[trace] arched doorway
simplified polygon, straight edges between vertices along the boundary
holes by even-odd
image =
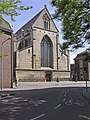
[[[53,80],[52,79],[52,72],[50,71],[46,71],[45,74],[45,78],[46,82]]]
[[[41,43],[41,67],[48,67],[53,68],[53,47],[51,39],[46,35],[45,35],[42,40]]]

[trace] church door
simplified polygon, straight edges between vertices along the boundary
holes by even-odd
[[[46,71],[45,74],[45,78],[46,82],[53,80],[52,79],[52,72],[50,71]]]

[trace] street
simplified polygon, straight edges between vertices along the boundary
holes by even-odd
[[[82,91],[85,89],[82,87],[59,87],[55,88],[50,88],[31,90],[21,90],[7,91],[3,91],[3,95],[4,96],[0,97],[0,120],[90,120],[90,104],[82,95]]]

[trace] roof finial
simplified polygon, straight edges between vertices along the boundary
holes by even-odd
[[[47,5],[44,5],[45,8],[47,8]]]

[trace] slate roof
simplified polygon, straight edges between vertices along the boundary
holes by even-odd
[[[0,24],[0,30],[2,30],[8,32],[12,32],[12,28],[11,28],[9,23],[4,19],[4,21],[3,19],[1,23]]]
[[[35,24],[35,22],[41,13],[44,9],[42,10],[30,20],[22,27],[16,32],[17,35],[21,34],[21,30],[24,29],[24,30],[30,28],[31,27],[34,22]]]
[[[51,19],[52,19],[51,15],[50,14],[46,6],[46,4],[44,9],[43,9],[30,20],[23,26],[16,32],[17,36],[20,35],[23,29],[25,30],[29,30],[27,29],[30,28],[32,25],[32,23],[33,25],[41,13],[41,11],[42,13],[45,8],[46,8],[49,15],[50,15]],[[54,22],[53,23],[54,25],[57,31],[58,31],[58,30]],[[52,20],[52,21],[53,21],[54,20]]]
[[[74,60],[84,58],[86,55],[88,49],[90,52],[90,48],[89,48],[84,51],[78,54],[77,55],[74,59]]]

